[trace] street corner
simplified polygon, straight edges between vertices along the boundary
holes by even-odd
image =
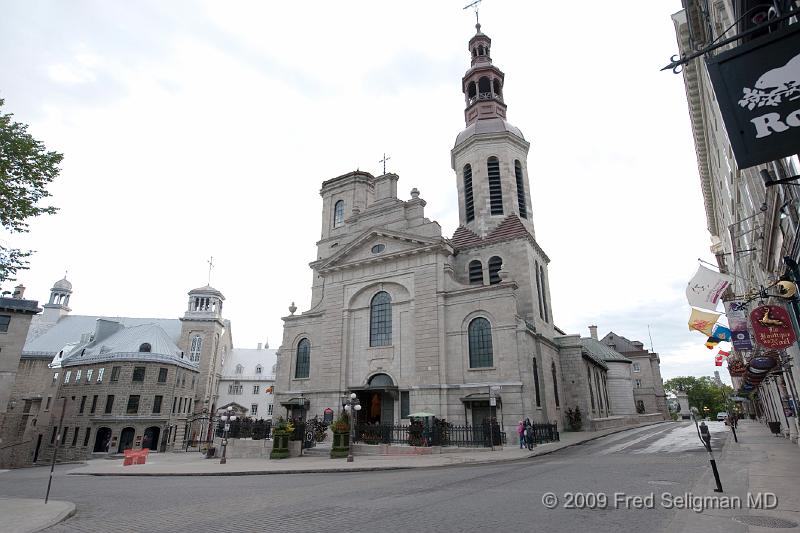
[[[13,498],[0,498],[0,513],[3,523],[3,531],[7,533],[32,533],[46,529],[68,519],[76,513],[76,506],[73,502],[54,500],[49,500],[46,504],[43,499]]]

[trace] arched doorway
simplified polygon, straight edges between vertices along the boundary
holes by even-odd
[[[95,440],[95,444],[92,452],[98,453],[103,452],[108,452],[109,446],[111,440],[112,430],[107,427],[102,427],[97,430]]]
[[[362,406],[362,410],[358,412],[358,421],[373,424],[377,423],[382,424],[394,424],[394,405],[397,394],[397,387],[391,377],[386,374],[381,373],[373,375],[368,381],[367,386],[364,390],[357,391],[357,395]]]
[[[157,451],[158,447],[158,443],[160,434],[160,428],[156,426],[146,428],[142,442],[142,448],[148,448],[152,451]]]
[[[123,453],[124,450],[132,448],[135,434],[135,429],[132,427],[127,427],[122,430],[118,449],[118,453]]]

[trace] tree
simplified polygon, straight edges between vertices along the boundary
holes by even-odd
[[[664,385],[665,390],[675,393],[682,389],[687,394],[690,407],[696,407],[701,415],[704,413],[704,406],[709,408],[708,414],[713,417],[719,412],[727,410],[727,398],[732,394],[733,390],[730,386],[724,384],[720,386],[708,376],[700,377],[686,376],[688,377],[677,377],[666,381]]]
[[[63,155],[53,151],[47,151],[44,145],[27,133],[27,125],[12,121],[13,115],[3,113],[4,100],[0,98],[0,224],[8,233],[24,233],[29,231],[27,220],[43,214],[54,214],[58,209],[52,206],[41,207],[38,202],[51,195],[45,187],[58,176]],[[9,280],[14,280],[17,271],[29,268],[27,258],[34,252],[7,247],[4,242],[0,242],[0,283]]]

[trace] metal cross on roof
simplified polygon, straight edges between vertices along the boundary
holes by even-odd
[[[383,155],[383,159],[378,161],[381,163],[383,163],[383,174],[386,174],[386,163],[391,157],[386,156],[385,152]]]
[[[213,261],[213,256],[211,256],[209,261],[207,261],[208,265],[209,265],[208,278],[208,285],[210,286],[211,271],[214,266]]]
[[[463,8],[465,10],[471,7],[473,7],[475,11],[476,19],[476,24],[479,24],[479,17],[478,19],[479,13],[478,14],[479,8],[479,4],[480,4],[482,0],[476,0],[474,1]]]

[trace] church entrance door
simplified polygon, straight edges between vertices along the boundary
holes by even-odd
[[[481,426],[485,420],[491,418],[491,409],[488,401],[483,402],[473,402],[471,406],[472,414],[472,425],[476,427]]]
[[[362,408],[358,415],[358,421],[362,423],[375,424],[394,424],[394,407],[396,391],[396,387],[391,377],[385,374],[376,374],[370,379],[366,390],[358,391],[357,395]]]

